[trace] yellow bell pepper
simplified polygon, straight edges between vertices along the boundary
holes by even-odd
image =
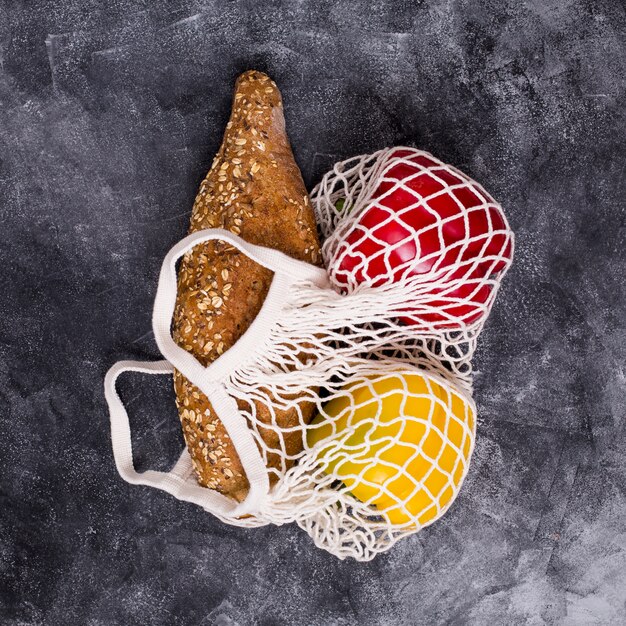
[[[467,471],[475,433],[475,416],[473,406],[460,395],[450,391],[430,377],[419,373],[387,372],[378,376],[352,384],[325,405],[322,412],[312,421],[307,440],[310,449],[319,444],[317,457],[326,473],[343,482],[353,495],[361,501],[372,505],[394,525],[423,526],[438,517],[453,500]]]

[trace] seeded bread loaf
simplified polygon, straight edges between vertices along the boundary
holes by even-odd
[[[286,132],[280,93],[274,82],[262,72],[248,71],[240,76],[236,83],[231,116],[221,146],[208,174],[202,183],[194,204],[189,232],[216,227],[227,229],[251,243],[277,249],[295,258],[316,264],[321,262],[315,219],[300,172],[294,160]],[[258,314],[270,286],[272,273],[249,259],[231,246],[220,242],[209,242],[197,246],[182,259],[178,276],[178,293],[173,325],[173,335],[176,342],[205,365],[213,361],[237,341]],[[177,371],[174,376],[176,399],[184,435],[199,483],[240,500],[246,496],[249,486],[233,444],[206,397]],[[278,426],[294,426],[299,420],[295,410],[275,410]],[[270,429],[263,429],[262,436],[270,448],[279,448],[277,435]],[[294,455],[303,444],[297,434],[286,441],[287,452]],[[256,402],[257,417],[264,423],[271,423],[268,407]],[[280,460],[269,454],[268,466],[277,466]],[[305,418],[310,419],[314,409],[310,407]]]

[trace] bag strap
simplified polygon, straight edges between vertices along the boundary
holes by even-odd
[[[325,270],[294,259],[276,250],[250,244],[224,229],[206,229],[187,236],[172,248],[163,261],[153,311],[153,329],[156,342],[165,360],[152,363],[125,361],[118,362],[108,372],[105,379],[105,395],[110,411],[113,451],[118,471],[127,482],[151,486],[165,491],[179,499],[195,503],[219,516],[236,517],[257,511],[269,492],[269,478],[267,469],[245,417],[239,411],[235,399],[227,393],[222,381],[237,367],[254,355],[254,348],[262,344],[270,332],[295,281],[307,280],[321,287],[329,286],[328,278]],[[170,472],[147,471],[137,474],[132,461],[132,448],[128,415],[115,387],[116,378],[125,370],[153,374],[172,374],[175,368],[208,397],[214,410],[226,429],[242,464],[250,485],[246,499],[241,504],[213,490],[199,486],[191,477],[191,460],[186,449]],[[228,242],[256,262],[274,272],[270,289],[261,310],[249,328],[235,344],[208,367],[204,367],[195,357],[176,344],[171,335],[171,324],[177,296],[176,263],[181,256],[197,245],[210,240],[218,240]]]
[[[222,229],[205,229],[185,237],[171,249],[163,261],[153,311],[153,329],[156,342],[163,356],[191,381],[204,391],[198,381],[203,380],[218,383],[253,356],[255,347],[262,345],[274,325],[294,282],[307,280],[321,287],[328,287],[330,283],[326,270],[292,258],[276,250],[251,244],[230,232]],[[200,364],[194,356],[175,343],[170,333],[171,323],[176,303],[177,285],[176,264],[179,258],[199,244],[212,240],[226,241],[237,248],[252,260],[274,272],[272,284],[261,309],[249,328],[233,346],[207,367]]]
[[[109,408],[113,454],[118,472],[122,478],[130,484],[149,486],[168,492],[178,499],[194,503],[212,511],[219,511],[226,514],[235,510],[237,503],[213,490],[205,489],[190,479],[192,468],[191,458],[185,447],[177,463],[167,472],[148,470],[142,473],[135,471],[133,460],[130,424],[127,412],[116,390],[116,379],[124,372],[136,372],[148,374],[173,374],[173,367],[167,360],[152,362],[120,361],[111,367],[105,377],[105,395]]]

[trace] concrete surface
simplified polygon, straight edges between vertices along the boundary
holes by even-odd
[[[280,2],[20,0],[0,3],[0,475],[0,617],[3,624],[193,624],[229,626],[255,624],[626,624],[626,182],[626,12],[623,2],[607,0],[440,0],[401,2],[331,0]],[[477,449],[464,490],[446,518],[368,564],[341,562],[320,550],[296,527],[243,530],[225,526],[197,508],[150,489],[126,485],[115,472],[101,379],[116,359],[156,357],[149,317],[160,263],[167,249],[185,233],[193,195],[219,144],[236,73],[252,67],[268,71],[283,90],[289,134],[309,188],[335,160],[396,143],[425,148],[477,178],[503,203],[517,236],[517,256],[480,343],[475,394],[480,412]],[[138,467],[166,467],[182,444],[169,383],[128,376],[120,387],[132,410]]]

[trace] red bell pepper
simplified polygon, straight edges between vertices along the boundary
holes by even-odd
[[[420,281],[420,302],[408,307],[401,320],[407,324],[453,328],[472,323],[482,317],[495,284],[494,278],[509,266],[512,254],[512,238],[501,208],[479,185],[465,175],[421,151],[402,148],[389,152],[387,165],[382,169],[378,184],[365,209],[359,212],[354,224],[338,247],[332,272],[336,281],[352,289],[363,283],[374,286],[401,281]]]

